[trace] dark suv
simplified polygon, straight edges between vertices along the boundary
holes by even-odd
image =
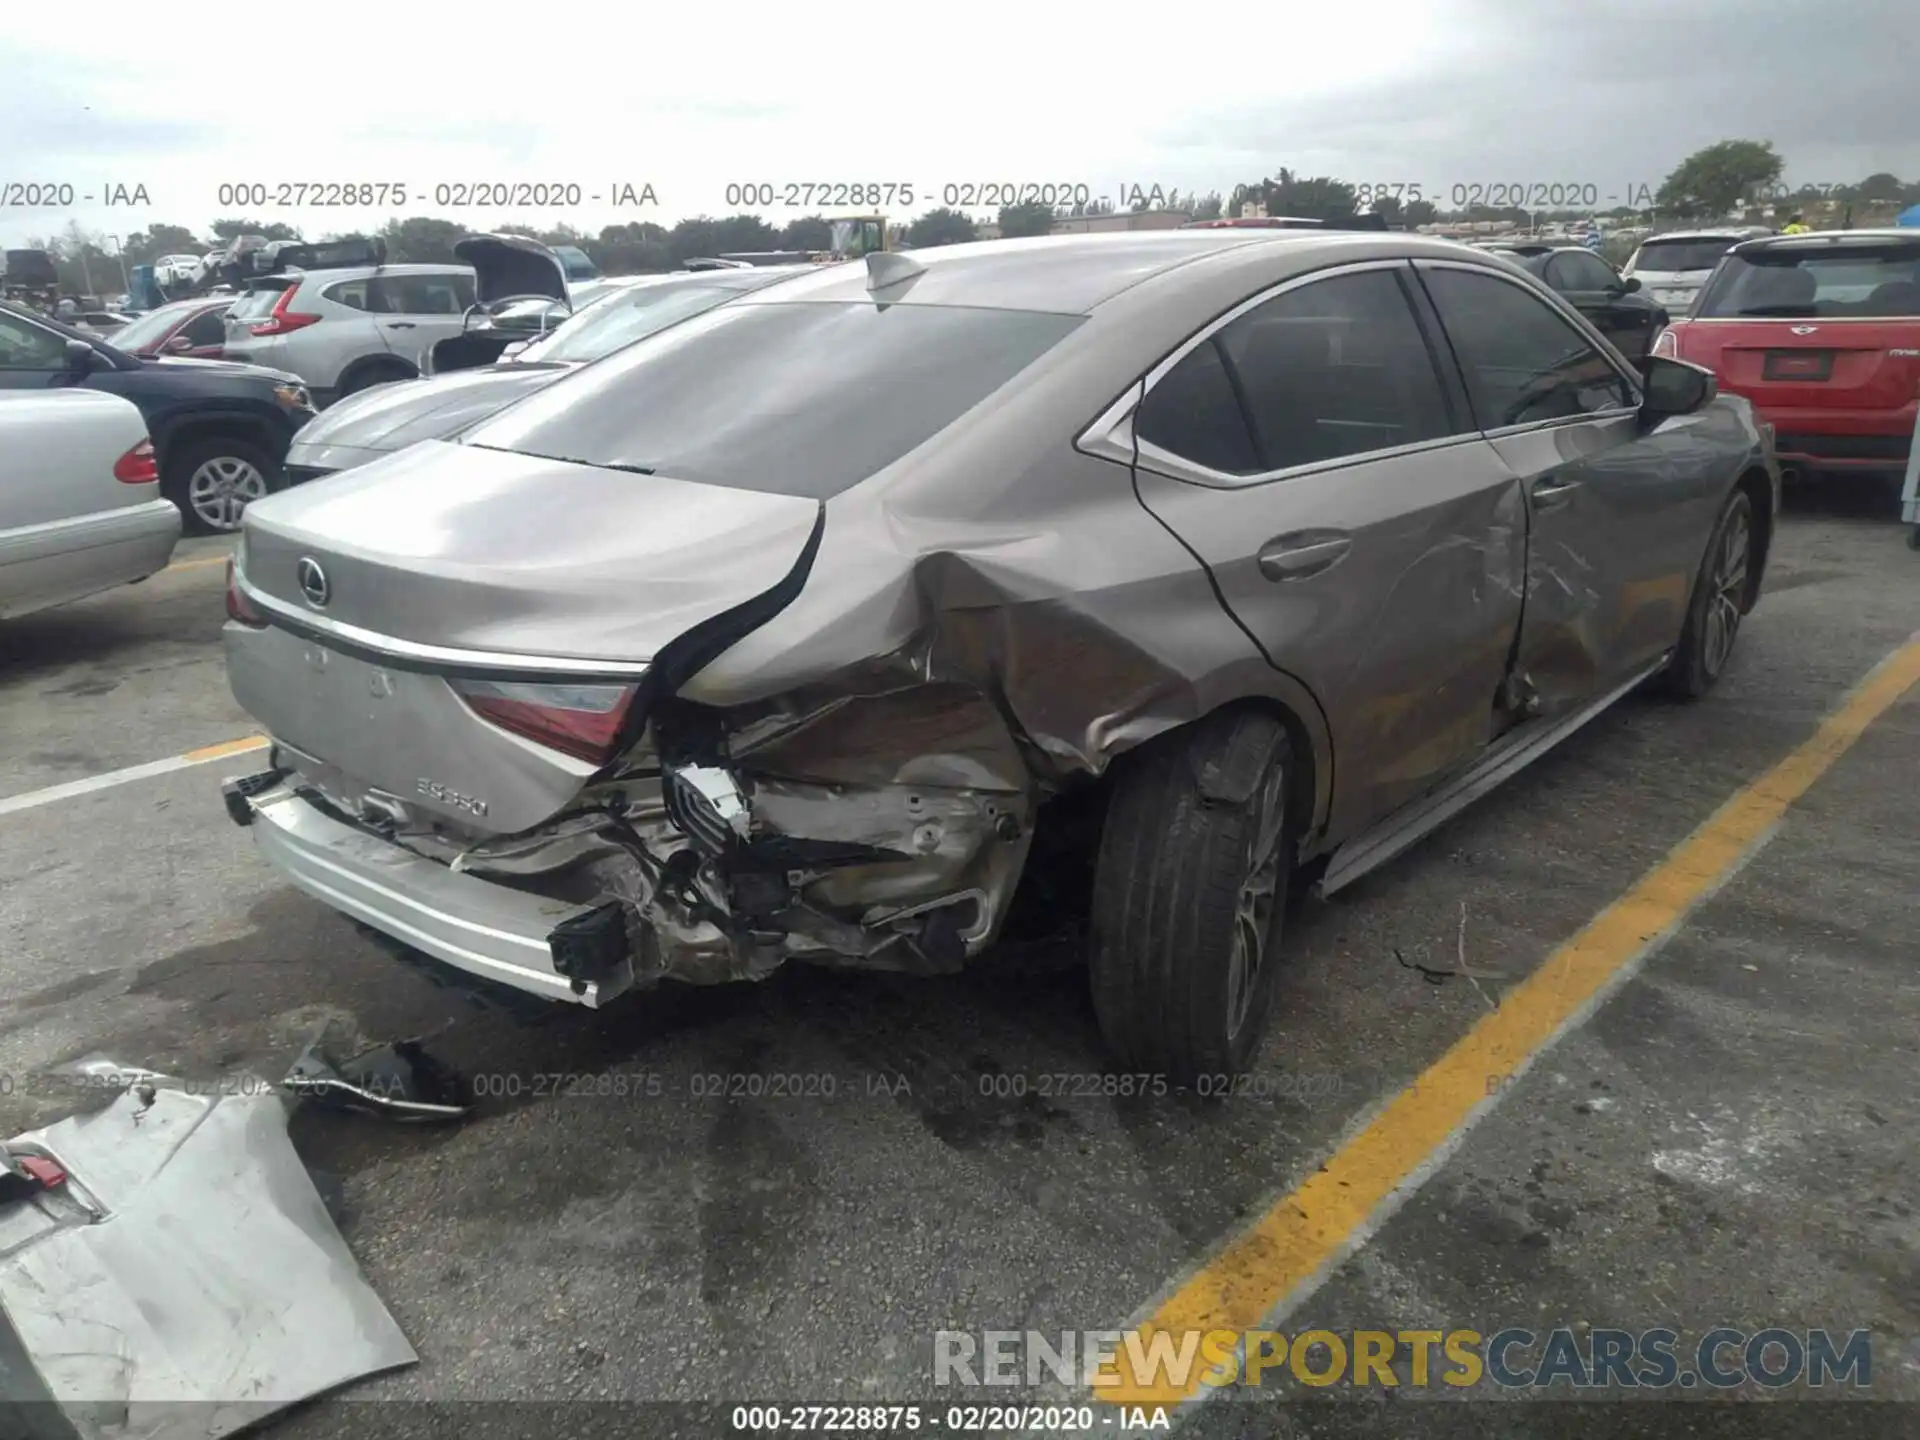
[[[293,375],[252,365],[176,358],[139,359],[103,340],[15,304],[0,302],[0,389],[34,389],[81,386],[122,396],[143,412],[158,461],[163,492],[181,509],[187,531],[203,534],[237,531],[245,504],[285,484],[284,460],[293,434],[316,413],[306,390]]]

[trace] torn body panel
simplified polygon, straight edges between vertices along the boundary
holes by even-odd
[[[264,1083],[257,1093],[192,1094],[161,1082],[136,1086],[102,1111],[70,1118],[7,1142],[9,1151],[51,1157],[66,1174],[58,1190],[0,1207],[0,1328],[31,1370],[8,1374],[0,1409],[37,1400],[83,1440],[137,1435],[146,1440],[214,1440],[353,1380],[417,1362],[417,1355],[359,1271],[287,1137],[284,1104]]]

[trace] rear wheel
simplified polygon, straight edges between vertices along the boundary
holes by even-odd
[[[1753,509],[1746,491],[1737,488],[1726,502],[1704,556],[1679,646],[1661,678],[1661,688],[1680,699],[1693,699],[1705,694],[1717,681],[1730,658],[1747,603],[1747,592],[1753,555]]]
[[[284,486],[284,471],[264,450],[251,442],[232,437],[220,436],[186,442],[169,453],[161,488],[182,512],[184,529],[200,536],[238,531],[246,505]]]
[[[1118,1060],[1135,1070],[1165,1075],[1178,1085],[1241,1072],[1255,1054],[1271,1006],[1278,968],[1276,959],[1294,853],[1286,807],[1290,755],[1285,728],[1273,717],[1253,710],[1228,710],[1150,743],[1120,762],[1100,843],[1090,927],[1090,967],[1094,1005],[1103,1035]]]

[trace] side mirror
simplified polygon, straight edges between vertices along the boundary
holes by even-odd
[[[1621,281],[1621,293],[1626,294],[1638,293],[1643,287],[1638,277],[1628,276]]]
[[[96,353],[91,345],[84,341],[76,339],[68,339],[65,343],[65,359],[67,372],[76,377],[84,377],[92,372],[95,367]]]
[[[1665,419],[1694,413],[1705,407],[1717,394],[1717,382],[1713,373],[1704,367],[1662,356],[1648,356],[1644,363],[1645,390],[1641,413],[1643,420],[1650,426]]]
[[[186,335],[175,335],[167,340],[162,347],[163,351],[170,354],[184,354],[193,348],[192,343]]]

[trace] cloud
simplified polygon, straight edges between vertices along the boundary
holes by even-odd
[[[1771,138],[1786,159],[1789,182],[1848,182],[1877,170],[1920,176],[1908,49],[1920,38],[1920,9],[1903,0],[1743,0],[1589,0],[1562,6],[1523,0],[1357,0],[1308,9],[1187,0],[1174,10],[1114,11],[1097,21],[1077,7],[980,0],[966,11],[856,12],[798,19],[759,0],[737,0],[724,27],[684,10],[649,10],[574,0],[561,46],[524,55],[488,49],[484,22],[396,7],[356,41],[348,23],[330,57],[291,67],[254,26],[154,26],[147,0],[95,0],[89,34],[138,34],[137,62],[105,58],[68,35],[0,40],[0,178],[145,183],[156,202],[149,213],[0,211],[0,237],[59,230],[71,219],[105,230],[164,221],[199,227],[236,207],[218,204],[219,186],[236,181],[370,180],[406,183],[420,197],[404,214],[432,214],[435,182],[510,179],[574,182],[606,194],[613,183],[653,184],[662,206],[646,214],[588,205],[572,211],[457,214],[476,227],[514,220],[582,226],[723,212],[729,181],[912,183],[919,210],[940,202],[942,185],[972,181],[1085,182],[1098,195],[1132,184],[1223,190],[1285,167],[1362,182],[1418,184],[1431,196],[1469,182],[1591,184],[1604,196],[1658,183],[1690,151],[1723,138]],[[317,234],[380,223],[384,212],[262,212]]]

